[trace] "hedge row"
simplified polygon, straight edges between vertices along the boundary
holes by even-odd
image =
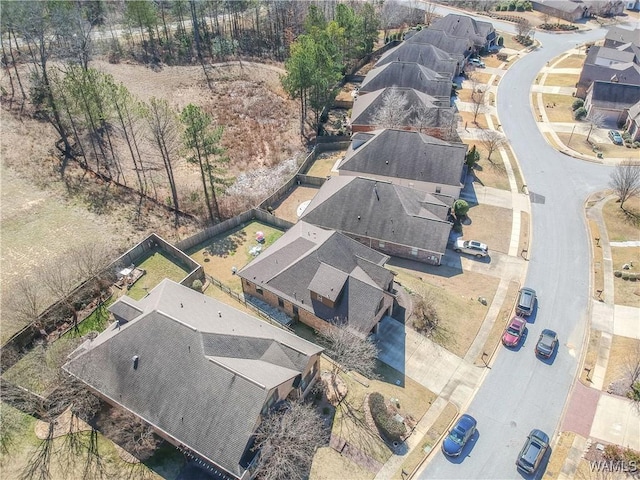
[[[614,271],[614,276],[618,278],[622,278],[624,280],[629,280],[633,281],[640,280],[640,272],[636,272],[622,271],[618,270]]]
[[[405,424],[397,420],[394,417],[389,411],[387,407],[383,396],[377,392],[372,392],[369,397],[369,407],[374,421],[377,427],[385,437],[392,441],[401,441],[406,431]]]

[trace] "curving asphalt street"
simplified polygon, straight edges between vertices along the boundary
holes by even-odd
[[[516,470],[515,461],[528,433],[534,428],[542,429],[552,438],[558,427],[566,400],[577,371],[589,318],[590,248],[584,215],[584,201],[591,192],[606,188],[612,168],[571,158],[556,151],[549,146],[538,129],[530,105],[530,88],[538,72],[551,59],[579,44],[603,38],[607,30],[599,29],[571,34],[555,34],[535,33],[542,47],[516,61],[503,77],[498,88],[497,108],[502,127],[518,158],[532,200],[532,229],[529,266],[525,283],[537,291],[539,300],[536,312],[530,317],[526,337],[517,351],[501,348],[482,385],[466,411],[478,420],[478,432],[459,459],[450,460],[438,451],[420,474],[420,478],[492,479],[529,478]],[[534,356],[534,346],[543,328],[551,328],[559,334],[560,347],[549,362],[542,362]],[[497,30],[514,31],[513,25],[492,21]],[[544,464],[535,477],[540,479],[544,472]]]

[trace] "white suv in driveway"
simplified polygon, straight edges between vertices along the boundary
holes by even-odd
[[[488,255],[488,248],[486,244],[477,241],[471,240],[468,241],[461,238],[458,238],[455,243],[454,247],[454,251],[458,253],[465,253],[473,255],[477,257],[484,257]]]

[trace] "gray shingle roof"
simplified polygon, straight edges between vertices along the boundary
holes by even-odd
[[[449,104],[449,98],[436,98],[419,91],[413,89],[400,87],[389,87],[383,89],[368,93],[359,94],[354,102],[350,123],[353,125],[376,126],[372,121],[377,110],[383,103],[386,97],[394,92],[401,92],[406,96],[408,103],[414,107],[405,120],[404,125],[408,126],[412,124],[418,115],[416,112],[419,108],[424,109],[426,113],[425,117],[427,121],[423,124],[424,127],[449,128],[455,122],[455,113],[453,109]]]
[[[605,37],[605,45],[606,47],[632,43],[640,47],[640,27],[633,30],[617,26],[613,26],[609,28]]]
[[[356,133],[352,138],[352,142],[338,168],[340,170],[372,175],[377,175],[450,185],[459,186],[467,148],[466,144],[454,144],[446,142],[419,132],[391,129],[374,130],[368,134]]]
[[[402,44],[384,53],[374,66],[379,67],[393,61],[410,62],[414,62],[419,64],[441,74],[452,77],[458,73],[464,61],[464,56],[456,54],[450,54],[432,45],[403,42]]]
[[[458,54],[467,57],[473,50],[474,42],[467,38],[450,35],[441,30],[427,29],[423,29],[406,40],[407,43],[429,44],[433,45],[442,50],[451,54]]]
[[[164,280],[138,303],[144,307],[143,313],[120,328],[112,326],[92,341],[88,341],[75,351],[63,368],[115,403],[123,406],[198,454],[236,476],[241,476],[245,468],[240,464],[270,389],[300,374],[310,358],[323,349],[298,337],[169,280]],[[133,365],[133,356],[138,356],[137,369]]]
[[[435,20],[429,29],[439,30],[443,31],[452,36],[467,38],[474,42],[475,46],[484,46],[487,42],[487,38],[494,30],[493,25],[489,22],[485,22],[477,20],[465,15],[453,14],[449,14],[446,16]]]
[[[432,195],[421,191],[388,183],[360,177],[339,176],[330,178],[323,185],[303,214],[302,219],[307,222],[345,232],[357,237],[371,238],[381,241],[420,248],[425,250],[444,254],[451,226],[447,219],[447,206]]]
[[[236,274],[311,312],[319,318],[330,321],[336,318],[348,319],[351,325],[363,332],[369,332],[374,325],[376,309],[393,277],[392,273],[383,267],[389,257],[369,248],[338,232],[321,228],[300,220],[269,248]],[[333,309],[311,298],[312,291],[337,303]]]
[[[125,322],[132,320],[138,316],[143,312],[142,308],[137,301],[129,297],[124,296],[119,299],[110,306],[108,310],[113,313],[116,319],[121,319]]]
[[[450,96],[452,87],[451,78],[443,76],[430,69],[413,62],[401,62],[393,61],[384,65],[372,69],[368,73],[358,91],[364,93],[394,86],[409,88],[437,97],[446,97]]]
[[[591,47],[588,54],[581,72],[579,82],[577,82],[585,88],[595,81],[599,81],[610,82],[612,78],[616,78],[618,82],[627,84],[640,85],[640,65],[632,62],[622,63],[611,65],[596,65],[601,47]]]
[[[597,81],[593,83],[587,92],[591,92],[591,104],[599,108],[604,108],[618,110],[623,110],[632,106],[640,100],[640,86],[636,85],[629,85],[620,83],[602,82]]]

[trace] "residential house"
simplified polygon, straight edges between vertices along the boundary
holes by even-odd
[[[584,106],[587,111],[587,118],[594,119],[599,117],[599,124],[615,127],[624,123],[627,118],[627,111],[640,100],[640,85],[629,85],[621,83],[603,82],[596,81],[592,83],[587,92]]]
[[[640,0],[626,0],[625,3],[625,8],[628,10],[636,11],[640,11]]]
[[[468,145],[460,143],[450,143],[420,132],[395,129],[381,129],[353,134],[350,146],[338,167],[339,175],[363,176],[421,190],[435,195],[445,203],[452,205],[453,201],[459,197],[460,192],[464,185],[465,159]]]
[[[434,196],[423,191],[373,179],[350,176],[333,176],[325,182],[302,215],[301,220],[323,227],[337,230],[372,248],[389,255],[393,255],[432,264],[439,265],[445,252],[452,224],[448,219],[450,215],[450,208]]]
[[[269,248],[237,273],[241,277],[244,294],[257,298],[282,311],[317,330],[324,330],[331,322],[348,320],[350,327],[364,335],[377,332],[378,323],[384,315],[391,315],[394,301],[393,286],[393,274],[383,266],[390,258],[334,230],[327,230],[300,220]]]
[[[627,118],[625,122],[624,131],[630,135],[633,142],[640,141],[640,101],[628,108]]]
[[[604,43],[604,47],[612,48],[616,48],[622,45],[635,44],[636,46],[640,46],[640,26],[634,29],[630,29],[618,26],[611,26],[607,32]]]
[[[404,62],[392,61],[379,67],[374,68],[368,72],[359,89],[359,93],[367,93],[393,86],[410,88],[444,100],[451,97],[452,83],[451,77],[442,75],[430,69],[413,62]]]
[[[393,61],[404,62],[414,62],[436,72],[441,75],[452,78],[460,75],[462,67],[465,61],[464,56],[457,54],[450,54],[432,45],[427,45],[416,43],[403,42],[396,47],[385,52],[375,64],[377,68]]]
[[[620,0],[531,0],[533,10],[541,12],[571,22],[575,22],[595,15],[604,16],[619,15],[623,13],[624,7],[624,2]]]
[[[389,87],[364,94],[360,94],[355,98],[349,123],[353,132],[364,132],[387,127],[401,128],[408,130],[418,129],[427,134],[441,139],[453,141],[460,141],[456,130],[457,122],[456,113],[448,98],[435,98],[422,92],[410,88],[394,87]],[[398,106],[398,98],[400,98],[400,110]],[[387,116],[382,112],[392,113]]]
[[[622,45],[616,48],[600,47],[591,47],[584,64],[577,85],[576,96],[584,99],[588,88],[594,81],[607,82],[614,82],[632,85],[640,85],[640,64],[637,63],[637,58],[633,51],[627,51],[625,46]]]
[[[473,41],[466,37],[459,37],[451,35],[444,31],[427,28],[419,31],[412,31],[405,36],[405,43],[432,45],[452,55],[459,55],[466,59],[478,51],[475,46]]]
[[[492,23],[478,20],[466,15],[456,14],[448,14],[447,16],[436,19],[433,24],[429,26],[428,30],[440,30],[452,36],[466,38],[473,42],[474,48],[478,51],[486,50],[495,45],[497,41],[497,35]]]
[[[157,434],[183,451],[186,455],[204,463],[217,474],[216,478],[247,479],[251,477],[251,467],[256,455],[252,450],[252,438],[263,417],[273,406],[286,399],[305,395],[317,378],[321,348],[294,335],[166,278],[140,301],[123,296],[109,308],[117,321],[95,338],[84,342],[70,357],[63,369],[87,385],[91,391],[109,403],[127,410],[151,426]]]

